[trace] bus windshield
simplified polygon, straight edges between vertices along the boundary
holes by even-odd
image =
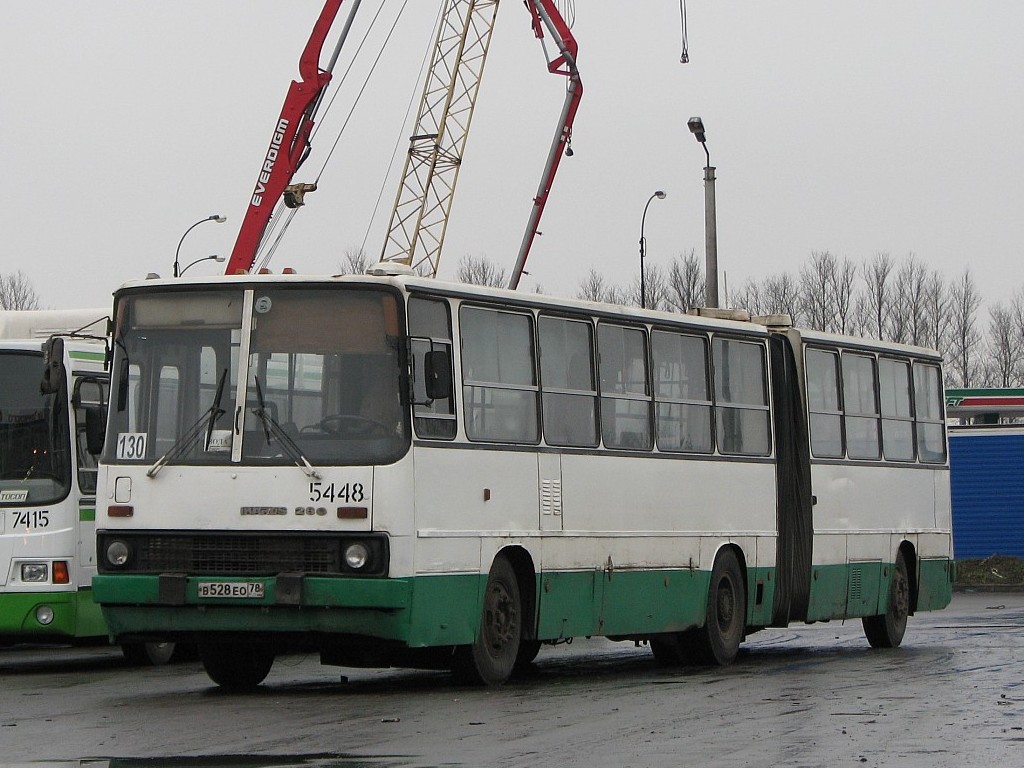
[[[44,395],[39,391],[43,368],[42,354],[27,352],[2,352],[0,356],[0,505],[25,504],[41,505],[59,501],[69,493],[71,481],[70,442],[67,412],[60,395]]]
[[[396,461],[409,446],[409,421],[399,385],[402,367],[397,296],[386,291],[351,288],[275,287],[270,289],[152,293],[129,296],[121,301],[117,314],[111,407],[105,461],[168,464],[375,464]]]

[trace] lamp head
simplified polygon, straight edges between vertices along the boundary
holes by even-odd
[[[209,257],[207,257],[218,263],[222,263],[226,260],[224,256],[220,255],[213,255]]]
[[[208,219],[217,223],[224,223],[228,219],[224,216],[217,214],[216,215],[212,215],[208,217]]]
[[[655,192],[655,196],[659,199],[664,199],[667,197],[667,193],[661,190],[659,190]]]
[[[687,122],[690,132],[694,134],[698,142],[705,143],[706,139],[704,126],[700,117],[691,117]]]

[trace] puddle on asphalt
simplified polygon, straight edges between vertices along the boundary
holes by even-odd
[[[369,757],[337,754],[314,754],[310,755],[284,755],[268,756],[246,755],[221,755],[190,757],[148,757],[88,758],[66,761],[38,761],[8,765],[7,768],[407,768],[413,765],[422,767],[422,763],[416,763],[414,759],[395,756]]]

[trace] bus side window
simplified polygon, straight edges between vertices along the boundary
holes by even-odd
[[[914,443],[911,398],[910,365],[908,361],[883,358],[879,359],[879,378],[883,455],[887,460],[914,461]]]
[[[525,443],[532,444],[538,442],[538,391],[533,340],[532,315],[464,306],[461,311],[463,394],[467,435],[470,440]]]
[[[655,330],[652,334],[652,351],[657,441],[660,451],[679,451],[709,453],[713,450],[711,423],[711,401],[709,392],[707,343],[705,338]]]
[[[605,447],[648,450],[652,448],[651,403],[647,371],[646,335],[642,330],[601,323],[598,330],[602,434]]]
[[[873,357],[861,354],[843,353],[842,358],[843,390],[843,399],[848,457],[852,459],[877,459],[881,457],[879,434],[879,413],[875,375],[875,361]]]
[[[946,442],[943,417],[941,379],[938,366],[916,362],[913,369],[916,413],[916,429],[919,459],[923,462],[932,463],[943,463],[946,459]]]
[[[809,416],[810,440],[812,455],[816,457],[840,458],[844,456],[842,428],[842,416],[839,400],[839,360],[837,352],[808,348],[805,357],[807,396]]]
[[[592,326],[587,322],[542,316],[539,323],[544,432],[546,442],[553,445],[592,447],[597,445],[596,414],[596,389],[593,366],[593,341]]]
[[[752,455],[768,455],[770,451],[769,410],[767,397],[765,344],[715,336],[713,347],[717,441],[720,452],[727,454]]]
[[[457,426],[453,390],[448,397],[431,399],[428,395],[423,377],[426,370],[426,357],[432,352],[445,352],[450,366],[452,358],[452,339],[451,324],[448,304],[444,301],[411,297],[408,304],[409,333],[412,338],[411,346],[413,371],[414,427],[419,437],[450,440],[456,438]],[[434,356],[438,361],[441,356]]]

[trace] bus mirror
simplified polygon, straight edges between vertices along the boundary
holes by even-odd
[[[44,361],[44,368],[40,388],[42,394],[53,394],[59,392],[65,377],[65,371],[63,363],[64,355],[64,338],[54,336],[49,338],[43,345]]]
[[[451,397],[452,391],[452,383],[451,362],[447,350],[432,350],[424,354],[424,383],[426,395],[430,400],[445,399]]]
[[[104,443],[106,423],[105,410],[102,406],[87,406],[84,411],[85,419],[85,434],[87,452],[95,456],[102,452]]]

